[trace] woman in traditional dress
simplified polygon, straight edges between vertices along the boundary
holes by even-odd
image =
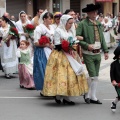
[[[30,20],[28,20],[27,15],[24,11],[21,11],[19,14],[19,21],[16,22],[16,26],[18,30],[20,38],[20,42],[22,40],[26,40],[30,42],[30,46],[29,46],[31,50],[32,54],[33,52],[33,38],[29,35],[31,34],[27,33],[26,28],[25,29],[26,25],[31,24]]]
[[[60,17],[61,19],[62,13],[60,12],[56,12],[53,17],[53,24],[52,25],[55,30],[59,25],[60,23]]]
[[[27,41],[23,40],[20,42],[20,46],[17,50],[17,57],[21,58],[20,59],[20,62],[18,66],[18,70],[20,83],[20,87],[23,88],[31,89],[35,89],[35,87],[33,79],[33,66],[31,62],[30,55],[31,57],[31,52],[29,46],[30,43]]]
[[[28,32],[27,34],[24,30],[24,28],[27,24],[31,24],[31,23],[27,18],[27,16],[25,12],[23,11],[22,10],[19,14],[19,21],[16,22],[16,26],[18,30],[20,38],[20,42],[22,40],[27,40],[28,36]]]
[[[46,96],[56,96],[55,99],[55,101],[59,104],[61,104],[61,100],[63,99],[63,103],[65,104],[74,105],[75,103],[69,99],[69,96],[78,96],[82,95],[88,91],[88,86],[86,78],[84,74],[81,62],[79,57],[76,51],[72,50],[71,50],[68,52],[63,51],[61,44],[64,41],[70,41],[70,40],[75,42],[79,40],[83,40],[83,37],[79,36],[74,36],[74,32],[72,28],[73,22],[73,17],[72,17],[69,15],[63,15],[60,20],[60,25],[56,30],[54,36],[54,40],[55,50],[53,50],[49,58],[46,68],[45,77],[44,81],[43,94]],[[78,57],[79,59],[77,59]]]
[[[54,31],[53,27],[51,26],[53,18],[53,15],[50,13],[46,11],[45,11],[41,14],[40,19],[41,20],[40,23],[42,23],[38,26],[36,28],[34,32],[34,42],[35,46],[34,53],[34,59],[33,72],[33,76],[35,84],[35,86],[37,90],[41,90],[42,92],[43,87],[44,79],[45,68],[46,70],[47,59],[48,59],[51,52],[53,39]],[[47,44],[41,45],[40,46],[39,41],[42,36],[47,36],[51,41],[50,45],[49,43]],[[42,94],[40,91],[41,96]]]
[[[16,73],[18,71],[17,67],[18,69],[18,60],[16,54],[17,46],[15,38],[12,38],[12,35],[9,34],[10,30],[10,25],[6,22],[10,21],[5,17],[3,15],[2,20],[2,24],[0,30],[0,34],[2,34],[1,49],[1,62],[3,69],[5,73],[5,77],[9,79],[12,77],[10,76],[12,73]],[[8,41],[10,42],[5,42]]]
[[[110,42],[110,29],[112,28],[112,24],[107,17],[105,17],[102,23],[104,27],[104,32],[103,32],[105,40],[106,43],[108,48],[110,48],[111,47]]]

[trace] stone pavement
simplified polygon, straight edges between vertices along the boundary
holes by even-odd
[[[103,104],[101,105],[86,104],[84,101],[83,96],[70,98],[76,103],[74,106],[64,105],[60,105],[56,104],[54,99],[52,98],[48,98],[40,97],[39,92],[40,91],[32,90],[28,90],[19,88],[19,81],[17,73],[12,79],[5,79],[4,77],[4,73],[0,72],[0,120],[119,120],[120,118],[120,104],[118,104],[116,113],[114,114],[112,113],[110,108],[111,104],[111,101],[116,97],[116,93],[113,86],[112,86],[110,81],[109,74],[110,65],[113,60],[113,52],[115,48],[116,47],[114,47],[109,50],[109,59],[104,61],[104,57],[102,52],[102,59],[100,71],[99,84],[98,82],[97,96]],[[85,71],[87,75],[86,67]]]

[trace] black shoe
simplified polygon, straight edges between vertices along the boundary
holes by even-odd
[[[116,104],[113,102],[112,101],[111,108],[112,112],[115,112],[116,110]]]
[[[90,104],[90,99],[89,98],[85,98],[85,94],[83,97],[85,102],[88,104]]]
[[[30,87],[32,88],[26,88],[29,90],[36,90],[35,87]],[[43,95],[43,94],[42,93],[42,95]]]
[[[57,104],[61,104],[61,100],[58,100],[55,96],[55,101]]]
[[[20,85],[20,88],[24,88],[24,86],[22,85]]]
[[[5,78],[10,79],[11,79],[11,76],[9,74],[5,74]]]
[[[97,101],[90,99],[90,103],[97,104],[101,104],[103,103],[98,100]]]
[[[44,97],[43,93],[40,92],[40,96]]]
[[[63,104],[74,105],[76,104],[72,101],[68,101],[64,99],[63,100]]]

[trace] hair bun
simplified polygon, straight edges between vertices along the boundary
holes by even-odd
[[[8,22],[10,21],[6,16],[2,16],[5,21]]]

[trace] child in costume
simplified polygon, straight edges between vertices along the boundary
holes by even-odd
[[[116,110],[116,106],[118,102],[119,100],[120,102],[120,46],[119,46],[115,49],[114,53],[115,55],[113,59],[116,60],[111,63],[110,74],[111,82],[113,86],[114,86],[118,96],[116,97],[114,101],[113,100],[111,107],[111,109],[114,113]]]
[[[17,57],[21,58],[20,59],[20,62],[18,66],[19,74],[20,86],[21,88],[34,89],[35,87],[33,79],[33,66],[31,60],[31,54],[29,46],[29,42],[25,40],[23,40],[20,42],[20,46],[17,50]]]

